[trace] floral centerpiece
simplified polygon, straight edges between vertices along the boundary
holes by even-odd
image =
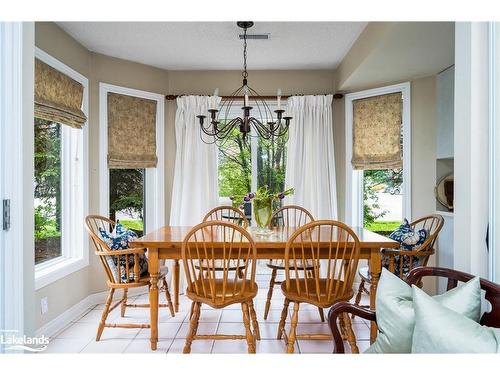
[[[274,193],[270,191],[267,185],[262,187],[258,188],[256,192],[251,192],[245,195],[238,195],[230,197],[233,207],[238,207],[242,209],[244,208],[244,204],[252,201],[255,219],[258,227],[257,232],[259,234],[268,234],[272,232],[269,228],[273,211],[273,201],[282,200],[286,196],[294,193],[294,189],[290,188],[282,192]]]

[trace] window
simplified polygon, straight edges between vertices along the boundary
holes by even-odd
[[[286,157],[287,153],[287,137],[281,137],[274,140],[275,142],[250,134],[250,147],[244,147],[242,136],[238,128],[235,128],[231,136],[219,149],[218,167],[219,175],[219,194],[221,204],[225,204],[230,203],[229,197],[233,195],[242,195],[255,190],[259,187],[267,185],[271,189],[276,192],[284,190]],[[236,103],[233,108],[240,108]],[[238,114],[232,114],[232,116],[238,116]]]
[[[101,214],[117,220],[140,235],[146,231],[156,229],[164,225],[165,220],[164,177],[164,95],[112,85],[100,82],[99,87],[99,98],[100,102],[99,111],[100,133],[100,175],[105,177],[100,179],[100,210]],[[116,168],[108,168],[108,143],[110,138],[108,131],[108,94],[117,94],[156,102],[155,130],[156,152],[157,162],[156,167]]]
[[[109,217],[114,221],[119,221],[128,228],[134,230],[138,235],[142,235],[144,231],[144,213],[145,169],[109,169]]]
[[[88,240],[82,223],[87,212],[87,156],[88,130],[86,125],[80,129],[69,126],[61,122],[51,121],[34,117],[34,195],[35,279],[35,287],[38,289],[88,265]],[[37,48],[35,52],[36,58],[83,86],[82,112],[86,115],[88,99],[88,80],[77,72]]]
[[[373,231],[383,234],[387,234],[397,227],[403,218],[411,219],[411,172],[410,168],[411,164],[410,98],[410,83],[405,83],[348,94],[345,101],[346,125],[346,198],[345,220],[348,224],[354,226],[362,226]],[[353,154],[353,101],[379,95],[391,94],[401,92],[403,101],[402,112],[401,139],[400,137],[403,163],[403,168],[379,170],[354,170],[351,162]]]

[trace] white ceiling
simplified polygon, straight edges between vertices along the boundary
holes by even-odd
[[[218,70],[241,69],[243,41],[238,39],[238,34],[242,31],[232,22],[58,22],[58,25],[89,50],[111,56],[162,68],[176,70]],[[366,22],[256,22],[248,33],[270,33],[270,40],[248,40],[248,70],[269,69],[335,69],[366,25]]]

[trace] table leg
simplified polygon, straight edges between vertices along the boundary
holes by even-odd
[[[159,270],[158,249],[150,248],[148,251],[148,270],[150,274],[150,281],[151,285],[149,291],[150,313],[150,340],[151,350],[157,350],[158,334],[158,319],[159,297],[158,282]]]
[[[381,271],[381,256],[379,248],[371,249],[371,253],[369,263],[370,281],[370,309],[374,311],[376,310],[376,292],[379,279]],[[371,322],[370,331],[370,342],[372,343],[376,340],[377,334],[377,327],[376,322]]]
[[[178,312],[179,310],[179,299],[180,289],[179,291],[180,285],[180,279],[179,281],[180,275],[180,269],[179,260],[176,259],[174,262],[173,276],[174,288],[174,301],[175,311]]]

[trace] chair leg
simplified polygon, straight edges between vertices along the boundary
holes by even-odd
[[[359,286],[358,291],[356,295],[354,304],[355,306],[359,306],[364,288],[365,281],[362,279]],[[355,315],[353,313],[352,315],[352,319],[354,319]]]
[[[352,323],[347,313],[345,313],[344,316],[345,327],[347,335],[347,340],[351,348],[351,353],[355,354],[359,354],[359,350],[356,344],[356,338],[352,328]]]
[[[339,324],[340,332],[342,340],[347,340],[347,333],[346,326],[345,317],[342,313],[339,317]]]
[[[197,329],[198,325],[198,321],[200,316],[200,310],[201,304],[192,302],[194,303],[193,308],[192,315],[190,320],[190,324],[189,331],[186,338],[185,345],[183,349],[183,353],[188,355],[191,351],[191,346],[193,339],[196,334]]]
[[[318,307],[318,311],[321,319],[321,322],[325,322],[324,312],[322,308],[320,307]]]
[[[97,333],[96,337],[96,341],[99,341],[103,332],[105,323],[108,316],[110,307],[114,293],[115,289],[113,289],[113,288],[109,290],[109,293],[106,302],[105,307],[102,314],[100,323],[99,324]]]
[[[287,351],[288,354],[293,354],[294,352],[294,346],[296,339],[296,331],[298,320],[299,304],[300,306],[299,302],[294,302],[294,306],[291,324],[290,332],[288,340]]]
[[[252,319],[252,323],[254,335],[257,340],[259,340],[261,339],[260,335],[260,331],[256,313],[254,307],[253,300],[249,300],[251,301],[248,301],[248,305],[251,319]]]
[[[275,283],[277,273],[277,269],[273,269],[272,271],[272,275],[270,281],[265,308],[264,316],[264,320],[266,320],[270,309],[271,300]]]
[[[250,320],[249,307],[247,303],[243,302],[241,305],[243,314],[243,322],[245,327],[246,335],[246,339],[248,347],[248,353],[252,354],[256,353],[255,342],[255,338],[252,333],[250,326]]]
[[[165,293],[168,306],[170,313],[172,317],[175,317],[174,307],[172,301],[168,286],[168,284],[165,277],[164,279],[163,277],[163,285],[165,289]]]
[[[123,291],[123,296],[121,306],[121,317],[124,317],[125,315],[126,310],[126,306],[128,294],[128,289],[125,288]]]
[[[193,301],[191,305],[189,319],[190,321],[193,315],[194,309],[194,305],[195,307],[196,302]]]
[[[285,327],[286,319],[286,317],[288,313],[288,309],[290,301],[291,300],[285,299],[284,304],[284,305],[281,316],[280,321],[278,328],[277,339],[280,340],[282,339],[283,331]]]

